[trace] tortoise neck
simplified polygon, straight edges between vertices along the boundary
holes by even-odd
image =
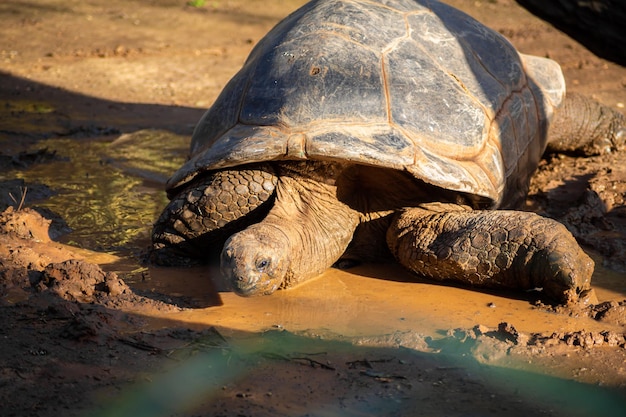
[[[287,287],[319,275],[334,264],[345,251],[359,222],[359,213],[337,199],[336,181],[344,169],[342,164],[315,162],[309,161],[305,163],[287,163],[282,165],[276,190],[276,200],[274,206],[266,217],[259,225],[266,225],[278,229],[287,237],[288,247],[286,251],[289,263],[282,287]]]

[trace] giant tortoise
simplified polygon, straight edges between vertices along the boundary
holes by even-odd
[[[166,186],[171,201],[153,227],[152,259],[164,265],[186,257],[207,257],[211,250],[221,247],[221,270],[240,296],[268,294],[315,277],[334,264],[394,259],[421,276],[438,280],[453,280],[475,286],[526,289],[543,288],[542,296],[560,303],[572,302],[589,289],[594,264],[563,225],[533,213],[512,210],[526,197],[529,180],[547,146],[555,150],[590,154],[614,151],[624,145],[626,126],[623,115],[584,97],[565,94],[565,82],[559,65],[550,59],[520,54],[504,37],[456,9],[433,0],[316,0],[308,3],[283,20],[258,43],[243,66],[198,123],[192,137],[190,158],[171,178]]]

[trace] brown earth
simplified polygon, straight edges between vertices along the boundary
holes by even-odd
[[[434,314],[469,317],[429,333],[411,326],[423,312],[418,305],[403,313],[403,326],[382,318],[389,332],[339,332],[321,311],[325,323],[316,328],[291,326],[286,321],[267,326],[254,307],[261,301],[237,300],[214,288],[194,293],[154,287],[158,275],[181,274],[180,283],[199,279],[192,272],[142,270],[140,280],[120,279],[121,274],[135,267],[141,247],[126,244],[125,259],[110,261],[108,255],[58,243],[70,220],[32,205],[45,205],[60,185],[24,181],[23,173],[66,157],[61,150],[42,148],[48,138],[64,138],[80,144],[131,136],[148,129],[186,135],[243,61],[252,46],[281,18],[304,2],[293,0],[225,0],[194,7],[182,0],[138,1],[15,0],[0,3],[3,26],[0,32],[0,205],[10,207],[0,215],[0,416],[113,415],[311,416],[350,415],[442,415],[625,415],[626,399],[626,155],[617,153],[589,158],[548,154],[533,181],[527,208],[562,221],[596,260],[599,272],[593,278],[598,300],[572,308],[546,306],[513,294],[479,294],[453,287],[428,288],[421,282],[423,304],[429,306],[426,294],[440,293]],[[626,68],[591,54],[586,48],[509,0],[449,1],[508,37],[523,52],[554,58],[562,65],[570,91],[585,93],[623,113],[626,100]],[[333,297],[344,284],[351,293],[363,285],[365,309],[393,315],[381,307],[393,290],[399,305],[407,284],[400,277],[381,283],[373,266],[355,278],[343,272],[330,273],[302,290],[271,296],[288,306],[324,281]],[[343,311],[332,305],[330,316],[340,323]],[[161,185],[163,178],[151,175],[146,183]],[[487,322],[473,321],[476,309]],[[526,322],[524,314],[546,322]],[[242,331],[239,321],[255,322]],[[228,313],[212,315],[221,308]]]

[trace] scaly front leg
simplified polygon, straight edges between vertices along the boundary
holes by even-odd
[[[452,280],[476,286],[527,289],[542,287],[547,298],[563,303],[575,302],[581,292],[590,289],[590,281],[594,266],[593,261],[583,252],[570,232],[561,224],[533,213],[514,211],[475,211],[462,206],[438,204],[436,210],[426,207],[407,209],[397,216],[387,233],[387,241],[392,252],[401,264],[418,274],[437,280]]]

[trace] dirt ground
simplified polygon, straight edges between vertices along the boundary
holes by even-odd
[[[600,271],[594,276],[597,298],[573,308],[546,306],[527,299],[513,300],[533,317],[548,317],[546,326],[525,321],[506,308],[510,294],[482,294],[477,297],[497,297],[497,303],[484,302],[483,310],[499,314],[492,322],[439,328],[437,335],[390,325],[388,334],[372,336],[333,330],[332,324],[302,331],[281,323],[246,332],[234,324],[246,314],[254,316],[254,310],[234,312],[230,321],[211,322],[211,306],[246,308],[222,292],[218,301],[167,290],[154,291],[145,281],[164,272],[139,268],[143,280],[121,279],[122,272],[137,267],[148,230],[112,251],[72,239],[68,216],[46,208],[46,202],[73,184],[26,180],[29,172],[66,158],[61,150],[47,148],[50,139],[79,146],[73,162],[87,157],[88,145],[115,142],[147,130],[188,137],[197,121],[263,34],[303,0],[229,0],[197,2],[195,6],[183,0],[135,1],[15,0],[0,2],[0,209],[0,382],[0,416],[312,416],[625,415],[626,404],[626,152],[588,158],[548,154],[534,177],[527,208],[562,221],[593,257]],[[587,94],[626,114],[626,68],[600,58],[510,0],[470,1],[448,0],[509,38],[521,52],[550,57],[562,64],[569,90]],[[166,163],[184,157],[184,147],[171,145],[165,135],[160,174],[141,168],[142,187],[162,188],[163,181],[176,167]],[[470,317],[479,307],[453,308],[438,300],[443,312]],[[81,174],[83,181],[99,169],[114,170],[119,166],[102,160]],[[352,282],[353,278],[329,276],[329,286]],[[438,287],[434,290],[453,297],[463,289]],[[390,287],[406,292],[403,282],[382,283]],[[367,298],[367,309],[377,310],[377,298]],[[202,321],[182,320],[195,314],[207,316]],[[132,217],[140,214],[127,210],[115,214]],[[83,220],[97,236],[91,217]],[[156,199],[156,211],[163,200],[162,191]],[[286,304],[290,294],[275,296]]]

